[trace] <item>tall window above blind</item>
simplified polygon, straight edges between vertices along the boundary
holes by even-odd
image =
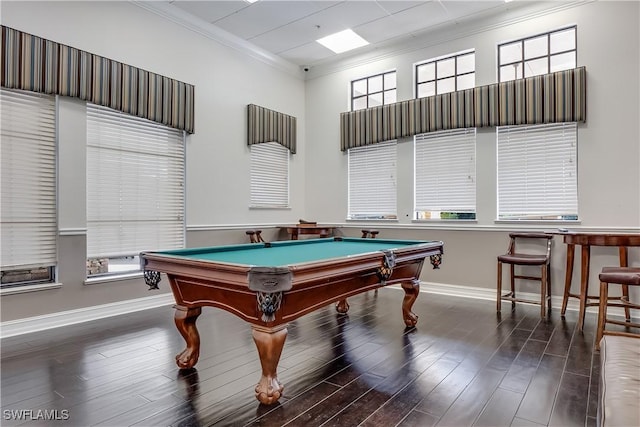
[[[577,122],[497,127],[497,147],[498,199],[497,214],[499,220],[523,219],[538,220],[578,220],[577,187]],[[498,58],[499,80],[501,82],[575,68],[577,64],[577,26],[572,26],[558,30],[532,36],[498,45]]]
[[[498,47],[498,65],[500,82],[513,80],[575,68],[577,63],[577,26],[570,27],[501,44]]]
[[[92,104],[87,104],[87,226],[88,276],[139,271],[138,254],[144,250],[183,248],[185,243],[185,187],[185,157],[183,132],[160,124]]]
[[[397,144],[395,140],[354,148],[348,149],[348,219],[397,219],[397,195],[396,180]],[[351,110],[353,111],[396,102],[396,70],[351,81]]]
[[[396,182],[397,144],[394,140],[390,142],[349,149],[348,154],[348,219],[356,220],[361,219],[397,219],[397,187]]]
[[[415,176],[415,219],[476,219],[476,176],[475,172],[476,146],[476,132],[475,128],[435,132],[415,136],[414,142]]]
[[[250,146],[251,157],[250,162],[250,183],[251,197],[250,206],[257,208],[285,208],[289,207],[289,169],[290,151],[278,143],[273,142],[254,144]]]
[[[497,128],[498,219],[507,220],[513,219],[554,220],[578,220],[577,189],[577,123],[558,123],[558,124],[527,126],[509,126]]]
[[[468,51],[460,53],[446,56],[429,60],[415,65],[415,90],[416,98],[419,98],[461,90],[472,88],[475,86],[475,51]]]
[[[353,111],[388,104],[395,103],[397,98],[396,93],[396,71],[382,73],[351,81],[351,110]]]
[[[0,224],[1,246],[0,259],[1,265],[1,288],[54,281],[54,269],[57,259],[56,174],[56,130],[55,97],[1,88],[0,93],[1,139],[1,220]]]

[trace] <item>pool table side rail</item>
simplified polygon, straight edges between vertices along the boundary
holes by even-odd
[[[140,256],[143,270],[149,270],[176,275],[187,275],[201,279],[209,280],[215,272],[217,282],[224,282],[238,286],[248,286],[244,280],[253,267],[249,264],[239,264],[187,258],[172,254],[177,251],[166,252],[142,252]],[[422,257],[422,258],[443,253],[443,241],[433,241],[392,249],[398,263]],[[309,277],[313,280],[315,275],[331,268],[335,272],[335,258],[327,258],[322,260],[296,264],[291,264],[287,266],[294,275],[293,284],[304,283]],[[368,269],[380,265],[384,256],[383,251],[372,251],[341,258],[341,274]],[[363,263],[366,259],[369,262]]]
[[[269,242],[253,243],[248,243],[208,247],[188,248],[159,251],[146,251],[142,253],[148,253],[159,254],[169,256],[184,257],[207,253],[225,252],[234,251],[250,251],[263,249],[269,247],[304,246],[309,245],[322,244],[328,241],[351,242],[356,242],[365,243],[374,246],[381,243],[388,244],[388,243],[397,244],[399,248],[413,245],[437,243],[442,244],[442,242],[435,241],[413,240],[379,239],[347,238],[348,237],[331,237],[327,238],[323,238],[304,240],[289,240]]]
[[[443,252],[443,242],[430,242],[425,244],[413,245],[394,250],[396,267],[387,281],[382,282],[376,275],[383,263],[384,255],[382,251],[365,253],[340,259],[331,259],[289,266],[293,277],[291,290],[283,293],[283,304],[273,321],[263,322],[256,303],[256,297],[258,293],[249,289],[248,276],[252,266],[212,262],[153,253],[141,253],[145,269],[166,273],[177,305],[186,308],[192,308],[206,306],[217,307],[233,314],[254,325],[272,326],[288,322],[324,306],[348,297],[384,286],[405,282],[417,282],[425,259]]]

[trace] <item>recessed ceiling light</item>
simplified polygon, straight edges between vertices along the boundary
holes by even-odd
[[[336,53],[340,53],[354,49],[363,46],[368,45],[369,43],[350,29],[342,31],[317,40],[316,41]]]
[[[247,1],[249,3],[254,3],[258,1],[259,0],[244,0]]]

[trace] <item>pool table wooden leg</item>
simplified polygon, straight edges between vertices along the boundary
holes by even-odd
[[[346,299],[342,299],[336,303],[336,311],[341,314],[346,314],[348,311],[350,307]]]
[[[186,342],[187,346],[183,351],[176,356],[176,364],[182,369],[188,369],[193,367],[197,362],[199,357],[200,339],[196,325],[196,321],[201,312],[201,307],[190,308],[182,306],[176,305],[174,320],[178,330]]]
[[[256,398],[263,404],[270,405],[277,402],[282,394],[284,387],[279,381],[277,377],[277,367],[288,331],[285,324],[274,328],[269,328],[253,325],[253,338],[257,348],[262,369],[262,374],[259,382],[255,388]]]
[[[401,285],[405,292],[405,295],[402,306],[403,316],[405,324],[409,327],[413,327],[417,324],[418,316],[410,310],[412,307],[419,294],[419,280],[415,279],[410,282],[403,282]]]

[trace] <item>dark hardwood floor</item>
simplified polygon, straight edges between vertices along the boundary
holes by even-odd
[[[260,405],[252,391],[260,376],[260,365],[249,325],[229,313],[206,307],[197,322],[203,344],[197,369],[179,372],[173,358],[185,345],[173,322],[173,310],[170,306],[2,340],[1,387],[2,425],[143,426],[307,426],[595,426],[600,353],[593,351],[596,324],[594,314],[588,314],[584,332],[576,331],[577,314],[571,311],[562,319],[556,306],[549,320],[540,319],[538,307],[519,304],[512,313],[504,303],[502,317],[495,313],[495,302],[421,293],[413,308],[420,317],[417,328],[405,329],[401,314],[402,290],[385,288],[349,299],[351,309],[347,316],[338,315],[330,306],[292,322],[279,366],[279,377],[285,386],[284,395],[276,405]],[[43,421],[44,411],[67,420]]]

